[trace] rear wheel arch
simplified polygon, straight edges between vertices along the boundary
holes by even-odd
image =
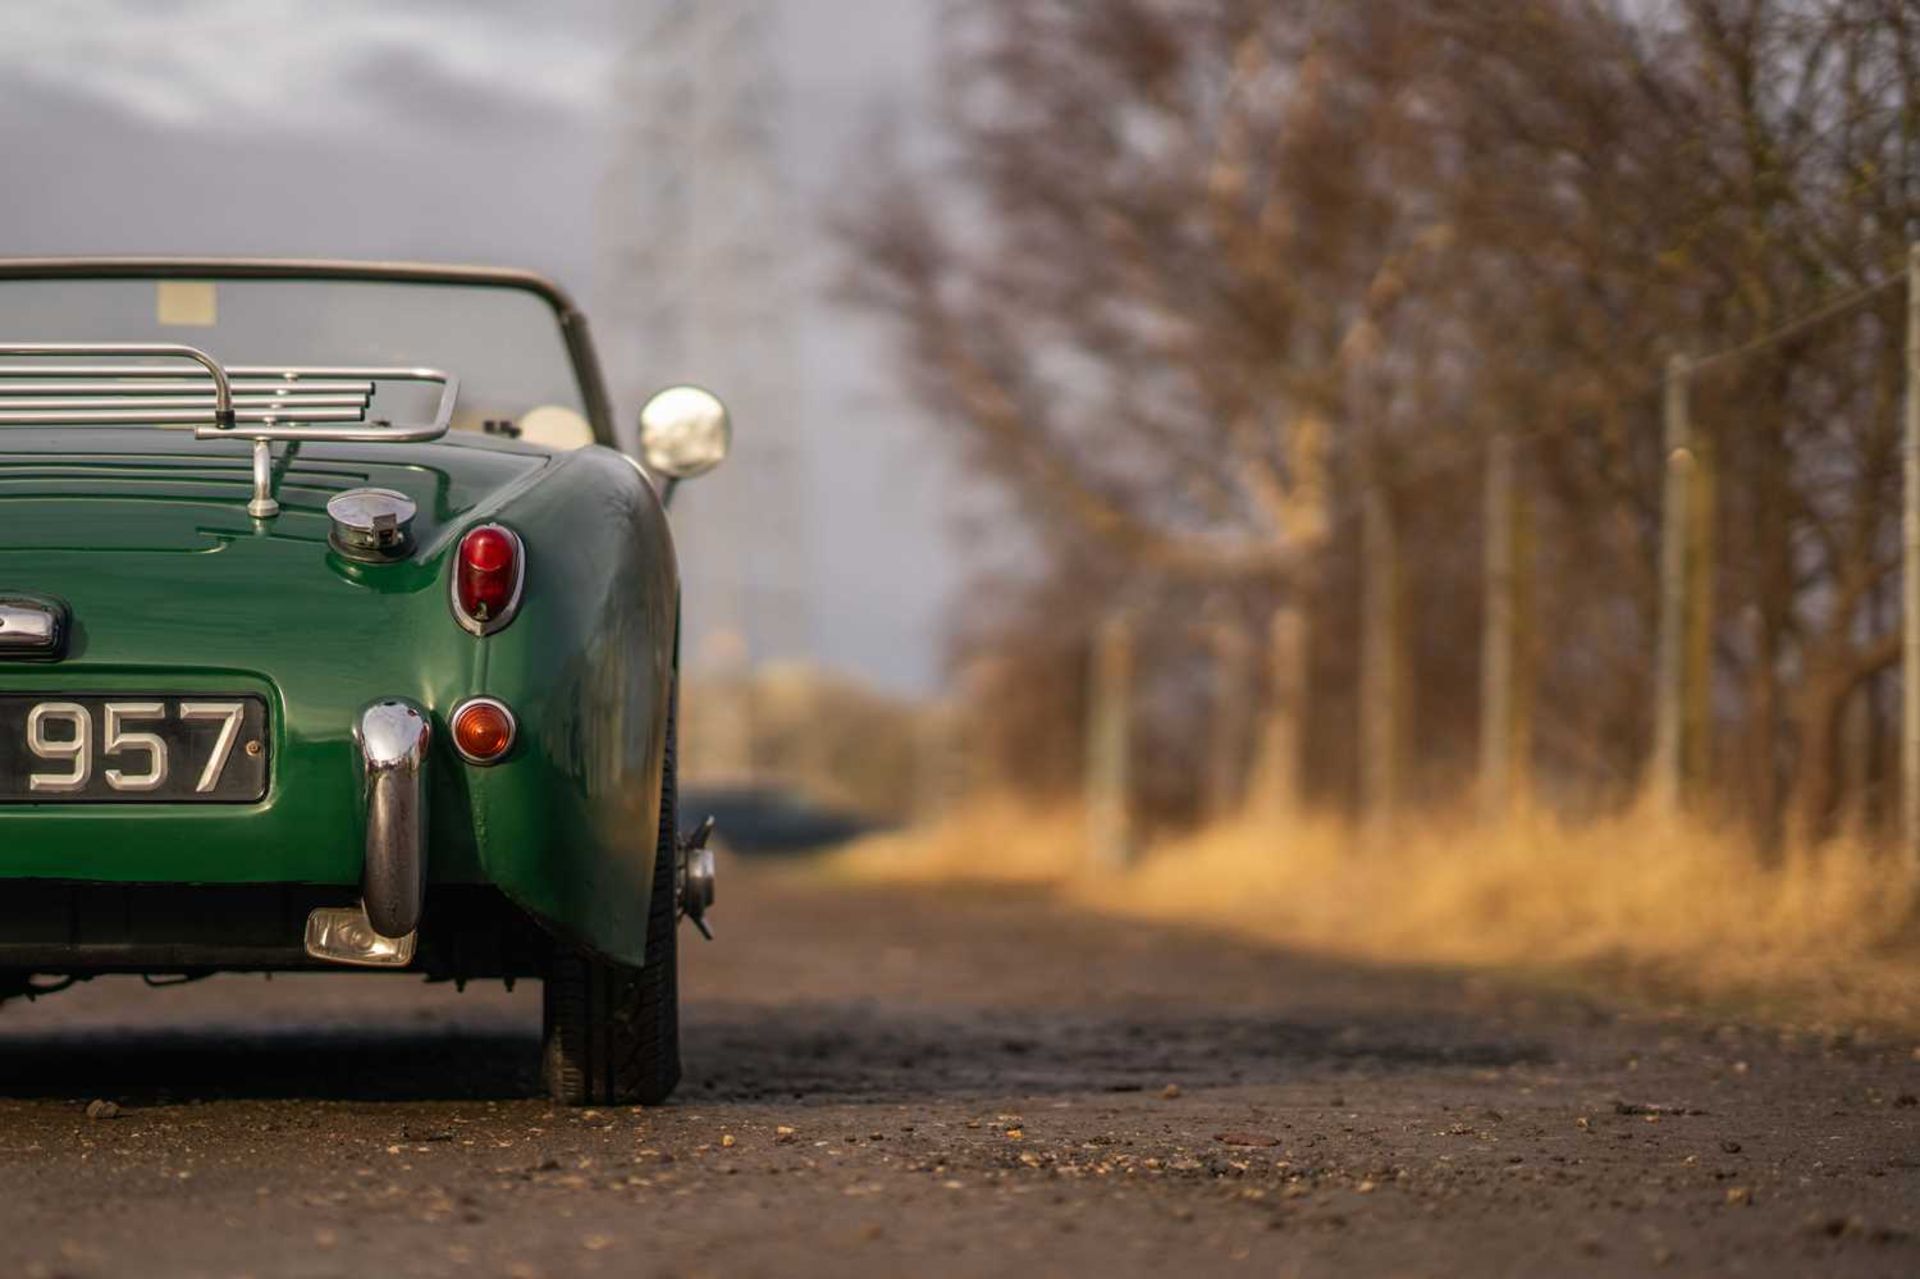
[[[678,1004],[677,910],[675,876],[678,845],[676,760],[677,680],[669,694],[654,872],[650,892],[644,962],[638,968],[604,959],[557,937],[543,989],[543,1075],[551,1097],[564,1105],[660,1104],[674,1091],[681,1074]]]

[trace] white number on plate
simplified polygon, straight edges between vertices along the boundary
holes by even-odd
[[[36,773],[29,775],[30,790],[50,792],[71,792],[83,789],[91,773],[91,721],[85,708],[75,703],[52,702],[37,704],[31,709],[27,721],[27,743],[35,755],[46,761],[67,761],[70,766],[66,773]],[[68,726],[63,740],[56,740],[48,735],[48,725],[63,722]]]
[[[105,730],[104,753],[111,755],[132,751],[146,752],[148,767],[139,773],[111,767],[104,774],[109,786],[119,791],[142,792],[156,790],[167,776],[167,751],[165,742],[153,733],[124,731],[123,721],[135,719],[156,719],[164,717],[164,705],[157,702],[107,703],[104,708]]]
[[[85,707],[73,702],[50,702],[34,705],[27,718],[27,746],[38,759],[64,765],[66,770],[30,773],[30,791],[68,794],[85,788],[93,772],[92,721]],[[129,722],[165,718],[165,705],[158,702],[112,702],[104,704],[104,755],[142,757],[143,768],[113,767],[103,773],[109,787],[120,792],[148,792],[160,788],[168,778],[169,764],[167,745],[156,733],[128,729]],[[214,792],[229,760],[244,719],[244,702],[182,702],[178,718],[188,721],[217,721],[221,727],[196,784],[196,793]],[[49,729],[62,725],[57,736]]]
[[[214,790],[227,763],[241,727],[244,714],[244,704],[237,702],[186,702],[180,706],[180,717],[184,720],[220,720],[221,727],[207,762],[196,785],[196,793],[209,793]]]

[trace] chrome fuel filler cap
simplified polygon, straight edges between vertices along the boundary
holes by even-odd
[[[400,491],[382,488],[357,488],[340,493],[328,500],[327,509],[330,520],[330,542],[339,553],[351,559],[376,562],[398,558],[406,554],[411,544],[411,525],[417,510],[415,502]]]

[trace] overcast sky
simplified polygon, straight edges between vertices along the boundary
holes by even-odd
[[[632,10],[660,0],[541,0],[38,0],[0,5],[0,253],[168,253],[392,257],[519,264],[551,273],[589,302],[605,288],[595,277],[595,199],[618,126],[612,81],[635,26]],[[930,431],[898,397],[872,326],[832,305],[820,286],[842,267],[817,221],[880,116],[911,122],[925,117],[935,0],[769,0],[775,9],[772,70],[781,82],[780,161],[797,213],[796,390],[787,422],[803,450],[802,536],[812,649],[821,660],[899,689],[925,689],[937,678],[941,625],[955,570],[947,543],[948,467]],[[769,424],[740,421],[741,438]]]

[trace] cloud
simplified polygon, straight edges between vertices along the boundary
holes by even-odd
[[[0,5],[0,98],[12,84],[89,98],[150,124],[221,132],[328,131],[392,121],[392,105],[446,93],[462,103],[493,103],[501,110],[583,114],[596,109],[618,53],[604,34],[604,16],[569,12],[552,3],[507,6],[440,0],[308,0],[41,0]],[[417,77],[418,82],[381,82],[381,73]]]

